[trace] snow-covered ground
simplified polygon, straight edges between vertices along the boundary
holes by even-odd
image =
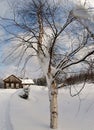
[[[6,90],[2,89],[0,91],[0,130],[50,130],[49,125],[49,107],[48,92],[47,88],[32,85],[30,91],[30,96],[28,100],[25,100],[21,98],[18,96],[22,90],[21,89],[17,90],[10,89]],[[94,84],[86,84],[85,88],[84,89],[81,93],[80,96],[72,97],[70,96],[69,91],[68,89],[60,89],[59,92],[58,102],[59,120],[59,126],[58,130],[94,130],[94,88]]]
[[[10,119],[10,102],[12,97],[16,90],[7,89],[9,90],[5,89],[7,90],[1,89],[0,90],[0,130],[13,130],[12,125]]]

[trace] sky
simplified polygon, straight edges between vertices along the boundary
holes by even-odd
[[[8,52],[6,50],[8,47],[9,41],[7,44],[7,40],[5,43],[5,39],[6,40],[8,36],[6,32],[0,27],[0,78],[4,78],[10,75],[11,74],[15,74],[19,76],[21,76],[21,72],[20,74],[19,69],[21,67],[16,66],[18,65],[14,63],[15,62],[9,64],[8,62],[3,62],[6,57]],[[12,1],[12,2],[15,0],[0,0],[0,16],[5,17],[7,17],[11,15],[9,8],[9,2]],[[34,77],[32,76],[36,77],[37,76],[37,72],[34,66],[37,65],[37,60],[35,60],[35,63],[29,65],[28,69],[26,69],[26,73],[25,73],[28,78],[28,76],[30,77]],[[94,1],[92,0],[86,0],[86,2],[87,2],[90,7],[94,7]],[[73,2],[78,4],[79,2],[79,0],[71,0],[69,1],[75,1]],[[83,4],[85,1],[85,0],[80,0],[80,4]],[[37,70],[41,71],[38,69],[41,68],[36,66]],[[58,0],[61,2],[62,2],[62,0]],[[64,0],[66,1],[68,0]],[[31,68],[32,66],[32,70]],[[6,44],[3,44],[4,43]],[[23,73],[22,74],[23,76]]]
[[[7,55],[8,55],[10,50],[9,48],[10,48],[8,40],[7,42],[6,39],[8,39],[9,36],[8,35],[2,28],[1,26],[0,29],[0,78],[4,78],[3,79],[12,74],[14,74],[21,77],[22,76],[24,76],[23,72],[20,74],[21,71],[20,66],[14,64],[16,63],[11,63],[9,64],[8,60],[10,59],[6,59]],[[10,11],[9,4],[10,0],[6,1],[8,0],[0,0],[0,16],[5,17],[11,16],[10,15]],[[37,74],[34,72],[36,72],[35,67],[33,67],[35,65],[30,65],[29,68],[28,72],[26,69],[25,76],[28,77],[28,76],[31,77],[31,73],[37,77]],[[31,72],[30,70],[30,66],[32,66],[32,70]],[[13,0],[12,1],[13,3]]]

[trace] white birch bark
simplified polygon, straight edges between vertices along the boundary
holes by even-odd
[[[58,127],[58,104],[57,99],[58,93],[57,86],[55,80],[54,81],[50,70],[49,74],[48,72],[48,67],[46,66],[47,64],[47,61],[45,66],[45,64],[41,62],[42,64],[41,63],[42,67],[43,68],[47,68],[43,70],[46,72],[44,72],[46,76],[47,83],[48,89],[49,98],[50,106],[50,128],[55,129]]]
[[[58,127],[58,110],[57,97],[58,93],[56,88],[56,84],[54,81],[51,85],[51,94],[50,107],[50,128],[55,129]]]

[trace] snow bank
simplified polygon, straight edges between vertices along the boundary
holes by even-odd
[[[21,98],[18,96],[21,90],[18,91],[13,97],[11,101],[11,108],[10,106],[11,114],[11,122],[13,126],[14,129],[12,130],[50,130],[49,125],[49,107],[48,92],[47,88],[44,88],[40,86],[31,86],[30,93],[30,98],[27,100],[25,100]],[[74,98],[69,95],[69,90],[67,89],[60,89],[59,92],[58,102],[59,116],[59,126],[58,130],[94,130],[94,125],[93,121],[94,117],[94,85],[92,84],[86,84],[86,85],[84,89],[79,96],[74,97]],[[79,87],[78,88],[83,86],[81,84]],[[73,92],[74,94],[74,91]]]

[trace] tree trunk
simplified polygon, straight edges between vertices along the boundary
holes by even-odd
[[[56,84],[54,81],[51,86],[51,93],[50,106],[50,128],[55,129],[57,128],[58,124],[58,110],[57,97],[58,92],[57,91]]]

